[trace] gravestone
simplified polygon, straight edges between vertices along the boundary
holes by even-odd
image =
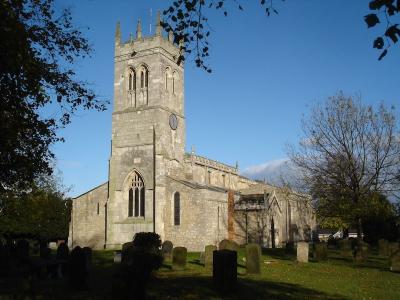
[[[57,260],[58,260],[60,265],[59,266],[58,276],[61,277],[62,277],[66,276],[67,272],[67,266],[69,255],[69,248],[66,243],[60,243],[57,249],[56,256]]]
[[[379,255],[382,256],[388,256],[389,254],[389,244],[388,240],[384,239],[380,239],[378,242],[379,250]]]
[[[388,248],[388,255],[391,256],[395,253],[400,250],[399,246],[399,242],[390,242]]]
[[[257,244],[250,244],[246,245],[246,266],[247,274],[260,274],[261,272],[261,247]]]
[[[360,239],[356,240],[354,249],[353,254],[353,260],[356,262],[363,262],[367,260],[368,256],[369,249],[369,245]]]
[[[204,263],[206,268],[211,269],[213,268],[213,252],[217,250],[217,247],[214,245],[208,245],[206,246],[205,247],[205,263]]]
[[[184,270],[186,266],[187,253],[187,249],[184,247],[174,247],[172,253],[172,268],[175,270]]]
[[[352,257],[353,253],[352,252],[352,247],[351,240],[347,239],[344,239],[339,241],[340,255],[343,257]]]
[[[314,243],[313,246],[313,255],[314,259],[318,261],[321,260],[326,260],[327,258],[327,245],[325,242],[321,242],[319,243]]]
[[[56,255],[57,259],[63,260],[67,260],[69,256],[69,248],[67,244],[65,243],[60,243],[60,244],[57,249]]]
[[[84,289],[86,286],[86,274],[87,276],[86,267],[86,257],[84,252],[82,248],[78,246],[71,251],[69,261],[69,283],[73,288],[80,289]]]
[[[294,253],[294,243],[290,241],[288,242],[286,242],[285,247],[285,253],[292,254],[290,253]]]
[[[309,243],[307,242],[298,242],[297,245],[297,261],[302,263],[306,263],[308,262],[309,250]]]
[[[393,272],[400,272],[400,250],[391,255],[390,260],[390,270]]]
[[[218,250],[225,250],[238,251],[239,246],[235,241],[224,239],[219,243]]]
[[[114,253],[114,257],[113,259],[114,263],[118,264],[121,263],[122,258],[122,254],[121,251],[115,251]]]
[[[225,250],[219,250],[213,251],[213,282],[216,288],[222,291],[227,292],[234,290],[236,286],[237,280],[237,252],[229,250],[223,249]]]
[[[200,252],[199,259],[200,264],[205,265],[205,252]]]
[[[162,245],[162,253],[165,261],[166,260],[171,260],[172,256],[173,244],[171,241],[164,241]]]
[[[85,256],[86,264],[86,269],[88,273],[90,269],[91,271],[92,265],[92,249],[88,247],[85,247],[81,250],[83,250]]]

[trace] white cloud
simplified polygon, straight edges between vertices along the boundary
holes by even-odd
[[[268,183],[277,184],[281,183],[282,177],[286,181],[292,181],[294,175],[295,169],[291,161],[287,158],[282,158],[284,159],[279,159],[270,161],[257,165],[251,166],[245,169],[241,173],[242,175],[248,177],[252,179],[263,180],[265,179]]]

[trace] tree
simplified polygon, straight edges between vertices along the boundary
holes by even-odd
[[[0,138],[0,194],[10,190],[19,191],[27,189],[38,175],[51,173],[51,162],[54,156],[50,148],[51,144],[64,140],[57,135],[57,129],[69,123],[71,115],[79,108],[105,110],[105,103],[96,99],[95,94],[89,90],[84,82],[77,81],[72,66],[77,60],[90,54],[91,50],[90,45],[79,30],[73,27],[71,14],[70,10],[64,10],[57,16],[54,10],[53,0],[5,0],[0,3]],[[59,113],[48,117],[44,117],[43,110],[50,106],[59,108]]]
[[[29,192],[19,193],[18,194],[8,191],[0,196],[0,235],[10,238],[20,237],[27,238],[32,238],[41,241],[47,241],[57,239],[64,239],[68,237],[69,224],[71,208],[71,200],[66,197],[65,193],[55,177],[44,176],[40,178]]]
[[[371,106],[363,105],[360,98],[347,97],[342,92],[322,103],[312,109],[310,118],[302,122],[303,138],[297,147],[291,147],[289,153],[290,158],[298,168],[302,180],[309,193],[314,196],[318,218],[339,218],[342,222],[358,227],[358,237],[361,237],[363,217],[367,216],[379,207],[379,201],[373,201],[375,195],[396,196],[399,191],[398,173],[400,169],[400,144],[398,131],[393,108],[387,109],[381,104],[376,110]]]
[[[196,66],[202,68],[208,72],[211,72],[211,68],[207,65],[206,60],[209,56],[209,44],[208,39],[211,33],[208,16],[209,10],[214,9],[221,11],[226,18],[228,15],[228,11],[234,6],[243,11],[243,6],[237,0],[176,0],[167,8],[163,11],[164,19],[162,23],[163,28],[168,32],[172,31],[176,43],[183,41],[180,45],[182,54],[178,59],[178,63],[185,59],[185,55],[194,54],[194,59]],[[400,14],[400,0],[369,0],[368,2],[371,13],[365,16],[364,19],[369,28],[379,24],[382,18],[386,24],[384,34],[376,38],[373,43],[373,47],[379,50],[383,49],[378,58],[380,61],[387,53],[389,48],[399,40],[400,36],[400,31],[399,24],[393,23],[393,19]],[[259,0],[260,6],[265,12],[267,16],[279,14],[275,3],[278,1],[268,0]]]

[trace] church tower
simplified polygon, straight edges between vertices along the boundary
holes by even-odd
[[[184,94],[184,71],[182,65],[178,65],[179,47],[173,43],[171,34],[167,37],[163,36],[158,12],[155,35],[144,37],[140,20],[138,22],[135,36],[130,35],[129,41],[122,42],[120,24],[117,25],[115,40],[114,104],[112,118],[112,136],[111,155],[109,163],[109,192],[106,209],[106,247],[111,248],[132,240],[135,233],[145,231],[154,231],[164,237],[164,225],[163,214],[165,203],[166,177],[183,170],[185,139]]]

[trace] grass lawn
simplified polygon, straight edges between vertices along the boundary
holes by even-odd
[[[376,255],[371,255],[367,262],[362,264],[355,264],[349,259],[342,259],[337,251],[329,250],[329,260],[322,262],[297,263],[294,256],[286,254],[280,249],[268,249],[264,251],[262,259],[262,275],[246,275],[245,264],[243,260],[244,252],[241,248],[238,257],[238,285],[235,291],[228,295],[221,295],[213,288],[211,272],[206,270],[199,262],[199,253],[189,253],[186,271],[172,271],[169,261],[155,274],[155,278],[150,282],[148,294],[150,299],[312,299],[400,299],[400,274],[390,272],[387,259]],[[114,251],[94,251],[93,258],[93,268],[89,281],[89,290],[82,292],[72,291],[68,289],[65,281],[59,280],[36,282],[36,288],[38,294],[45,294],[44,298],[65,299],[112,299],[111,289],[114,266],[112,260]]]

